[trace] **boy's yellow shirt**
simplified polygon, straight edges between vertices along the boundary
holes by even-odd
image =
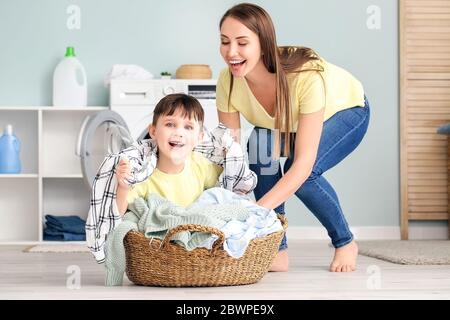
[[[163,172],[156,168],[150,177],[145,181],[134,186],[129,192],[127,198],[128,204],[133,203],[136,198],[141,197],[147,199],[150,193],[156,193],[162,197],[174,203],[183,207],[187,207],[193,203],[202,193],[205,190],[215,186],[224,168],[213,163],[197,152],[192,152],[190,157],[187,158],[184,169],[180,173],[174,174],[168,174]]]

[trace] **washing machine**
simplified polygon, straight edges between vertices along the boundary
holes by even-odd
[[[110,109],[99,112],[94,115],[86,117],[81,127],[77,143],[76,154],[80,157],[82,173],[86,184],[90,187],[101,163],[107,154],[116,153],[132,144],[133,142],[148,138],[148,125],[152,122],[153,110],[160,99],[169,94],[176,93],[185,93],[193,96],[198,99],[205,111],[205,119],[204,124],[206,128],[215,128],[218,124],[218,120],[216,108],[216,80],[210,79],[156,79],[152,80],[112,80],[110,84]]]

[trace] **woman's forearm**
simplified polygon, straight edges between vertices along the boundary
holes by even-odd
[[[294,194],[306,180],[311,174],[311,169],[307,166],[294,162],[291,167],[286,173],[275,185],[270,191],[265,194],[262,198],[257,201],[257,204],[265,208],[274,209],[284,202]]]
[[[295,154],[293,162],[290,168],[268,193],[263,196],[257,203],[262,206],[267,208],[274,209],[284,202],[297,191],[311,174],[316,159],[323,126],[323,120],[324,108],[319,111],[301,116],[299,118],[295,143]]]

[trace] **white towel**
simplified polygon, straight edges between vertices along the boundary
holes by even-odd
[[[232,203],[243,207],[249,210],[249,217],[244,221],[232,220],[226,223],[220,230],[224,233],[225,237],[223,248],[229,255],[237,259],[243,256],[251,240],[256,238],[265,236],[272,233],[284,230],[274,210],[262,207],[250,201],[248,196],[243,196],[221,188],[212,188],[203,192],[202,194],[190,208],[194,208],[205,207],[210,205]],[[210,249],[218,236],[213,235],[200,245]]]
[[[143,68],[137,65],[115,64],[112,68],[110,72],[106,75],[104,79],[104,84],[107,88],[112,80],[120,79],[127,80],[147,80],[155,78],[152,74]]]

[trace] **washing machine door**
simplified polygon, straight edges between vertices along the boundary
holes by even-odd
[[[91,188],[93,183],[94,178],[105,156],[112,153],[117,153],[121,150],[130,146],[133,142],[128,126],[121,116],[115,112],[110,110],[106,110],[86,117],[83,123],[78,137],[76,154],[80,157],[82,174],[86,184]]]

